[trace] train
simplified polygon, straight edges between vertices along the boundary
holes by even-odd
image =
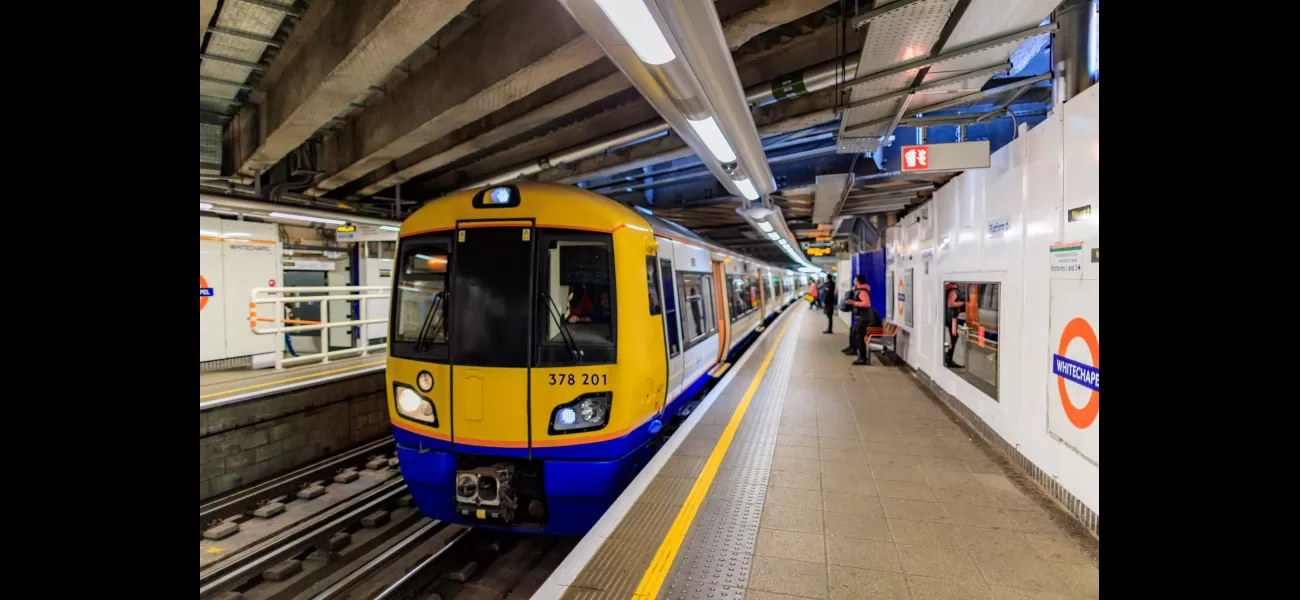
[[[808,276],[731,252],[678,225],[581,188],[558,184],[519,182],[452,193],[424,205],[402,222],[395,259],[386,377],[389,410],[401,472],[420,511],[431,518],[478,527],[551,535],[581,535],[593,526],[697,400],[700,390],[723,375],[741,351],[778,313],[802,295]]]

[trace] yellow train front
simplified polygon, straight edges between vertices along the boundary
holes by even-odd
[[[698,245],[701,258],[689,258],[699,272],[673,274],[671,256],[663,260],[652,219],[607,198],[571,186],[520,183],[457,193],[427,204],[403,223],[395,266],[388,365],[389,406],[402,472],[421,511],[432,518],[481,526],[560,534],[584,534],[650,457],[653,437],[740,341],[728,305],[760,304],[762,293],[754,288],[738,299],[726,285],[725,259]],[[761,308],[746,332],[758,330],[765,315]],[[686,345],[691,337],[713,343],[695,346],[694,356]],[[692,286],[666,294],[663,286]],[[689,308],[690,318],[679,317],[679,308]]]

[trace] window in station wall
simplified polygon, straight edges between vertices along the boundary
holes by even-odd
[[[995,400],[999,400],[998,375],[1000,284],[992,282],[947,281],[943,289],[944,325],[943,338],[945,367]]]

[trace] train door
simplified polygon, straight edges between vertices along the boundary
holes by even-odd
[[[676,277],[672,259],[660,254],[660,271],[664,298],[663,311],[668,349],[669,365],[668,398],[670,402],[681,393],[684,376],[684,357],[682,349],[679,302],[677,292]],[[660,244],[661,251],[666,248],[671,249],[671,241],[661,239]]]
[[[717,363],[722,365],[731,346],[731,323],[729,305],[727,300],[730,296],[728,280],[724,268],[724,262],[714,260],[712,264],[712,286],[713,292],[712,296],[715,306],[715,314],[718,321],[719,343],[719,352]]]
[[[529,221],[459,223],[452,258],[454,276],[450,294],[450,313],[456,317],[447,327],[450,345],[453,444],[517,449],[527,452],[529,403],[528,374],[531,347],[534,288],[532,273],[534,229]]]

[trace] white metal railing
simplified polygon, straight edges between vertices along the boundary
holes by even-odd
[[[329,362],[330,357],[345,355],[365,356],[372,351],[386,349],[387,343],[373,344],[331,351],[328,344],[329,330],[340,327],[362,327],[362,340],[369,340],[365,335],[366,326],[372,324],[387,324],[388,317],[331,322],[329,316],[329,301],[359,301],[359,316],[365,316],[367,300],[390,299],[391,291],[388,286],[317,286],[313,287],[256,287],[250,292],[249,317],[250,328],[255,335],[276,335],[275,370],[282,370],[285,365],[312,361]],[[322,330],[320,352],[284,358],[286,334],[309,332]],[[320,307],[320,321],[308,321],[284,318],[284,305],[307,303],[318,302]],[[271,304],[273,317],[258,316],[258,305]],[[273,323],[275,327],[259,327],[259,323]]]

